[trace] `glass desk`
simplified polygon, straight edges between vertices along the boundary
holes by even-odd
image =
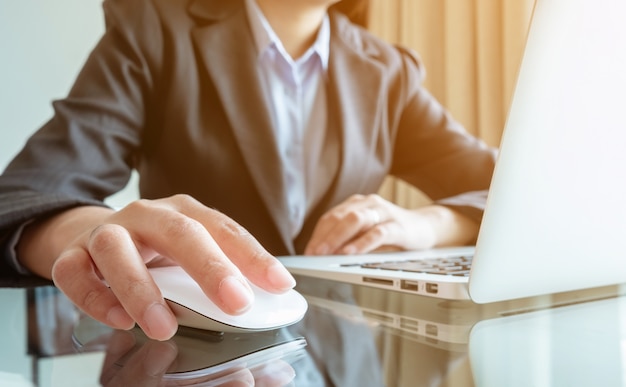
[[[589,301],[583,300],[563,306],[533,310],[520,309],[512,303],[479,306],[466,302],[449,302],[406,294],[298,277],[298,289],[309,301],[309,309],[303,321],[289,327],[263,333],[239,334],[212,332],[183,328],[168,342],[149,341],[140,330],[114,331],[83,315],[54,287],[0,288],[1,317],[0,322],[0,386],[178,386],[183,385],[220,386],[248,385],[252,382],[266,386],[626,386],[626,297],[612,297]]]

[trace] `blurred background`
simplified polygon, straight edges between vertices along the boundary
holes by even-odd
[[[410,47],[418,52],[425,64],[427,72],[425,85],[470,132],[480,137],[493,147],[499,145],[525,44],[529,24],[535,0],[368,0],[367,26],[372,32],[390,42]],[[428,199],[411,187],[394,179],[388,179],[381,191],[382,195],[404,206],[413,207],[427,203]]]

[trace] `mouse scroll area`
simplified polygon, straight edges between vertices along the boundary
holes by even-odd
[[[305,298],[293,289],[281,294],[273,294],[265,291],[251,284],[255,298],[251,308],[246,312],[240,315],[231,315],[224,312],[207,297],[196,282],[180,267],[176,266],[149,269],[152,276],[175,315],[180,325],[219,332],[252,332],[276,329],[296,323],[303,318],[308,306]]]

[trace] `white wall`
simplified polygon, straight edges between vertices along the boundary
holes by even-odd
[[[3,342],[0,348],[0,386],[8,386],[29,387],[34,386],[32,378],[32,360],[28,353],[27,342],[28,344],[27,331],[27,310],[26,289],[3,289],[0,295],[0,304],[3,308],[2,316],[0,319],[0,331],[2,335]],[[9,0],[0,0],[1,1],[11,1]]]
[[[52,116],[51,100],[65,97],[88,54],[98,40],[104,29],[104,21],[101,0],[0,0],[0,170],[3,170],[12,157],[19,151],[30,134],[36,130]],[[128,190],[108,200],[112,205],[120,205],[136,196],[135,184],[134,180]]]

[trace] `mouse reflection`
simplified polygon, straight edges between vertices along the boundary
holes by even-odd
[[[305,355],[306,341],[301,337],[293,337],[283,330],[256,333],[236,334],[206,331],[182,327],[172,339],[162,342],[148,339],[139,328],[128,331],[112,330],[90,319],[83,319],[74,330],[74,341],[79,351],[105,350],[105,355],[100,378],[102,386],[138,385],[147,386],[188,386],[192,385],[213,386],[230,386],[251,385],[280,387],[290,385],[296,376],[295,366]]]
[[[244,361],[234,362],[227,366],[216,365],[205,369],[186,372],[171,372],[180,367],[181,363],[185,363],[184,354],[180,350],[175,339],[163,342],[150,340],[138,345],[135,334],[125,331],[115,331],[111,337],[102,370],[100,381],[103,386],[124,386],[128,385],[157,386],[187,386],[191,385],[220,386],[258,385],[282,387],[290,384],[296,374],[289,362],[278,357],[267,359],[261,362],[249,364]]]

